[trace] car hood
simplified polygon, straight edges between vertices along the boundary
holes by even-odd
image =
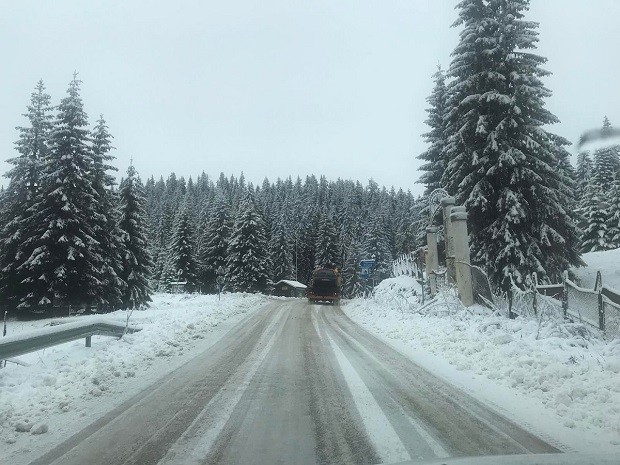
[[[419,461],[410,461],[402,462],[393,465],[495,465],[499,464],[506,465],[620,465],[620,456],[613,454],[595,454],[567,453],[565,454],[536,454],[516,455],[494,456],[472,457],[460,457]]]

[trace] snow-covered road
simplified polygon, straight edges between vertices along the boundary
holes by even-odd
[[[80,464],[303,463],[384,463],[449,456],[557,452],[557,448],[527,431],[463,392],[435,376],[349,320],[338,307],[311,305],[299,299],[278,299],[249,315],[212,346],[33,462],[37,464]]]

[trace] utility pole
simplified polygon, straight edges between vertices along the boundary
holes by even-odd
[[[298,274],[297,255],[297,235],[295,235],[295,249],[294,247],[295,253],[295,281],[298,281]]]

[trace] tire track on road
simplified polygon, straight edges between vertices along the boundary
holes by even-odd
[[[130,463],[155,464],[193,420],[207,402],[226,382],[235,369],[251,352],[264,330],[271,316],[271,304],[243,320],[204,353],[197,356],[93,423],[58,446],[34,461],[30,465],[45,465],[55,463],[66,465],[75,464],[105,465]]]
[[[284,308],[279,308],[273,315],[271,320],[256,345],[255,349],[226,381],[226,386],[222,386],[219,390],[202,409],[191,424],[171,447],[163,458],[159,461],[159,465],[182,464],[200,464],[204,462],[216,440],[224,428],[234,410],[260,367],[268,355],[277,339],[281,334],[283,326],[281,319]]]
[[[338,308],[326,318],[347,347],[352,358],[357,360],[357,366],[366,371],[370,383],[380,389],[412,418],[416,420],[435,438],[439,439],[441,443],[450,454],[455,456],[530,453],[556,453],[560,450],[532,434],[462,391],[430,373],[382,342],[353,322]]]

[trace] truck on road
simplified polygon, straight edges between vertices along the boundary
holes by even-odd
[[[342,284],[342,279],[339,268],[322,267],[314,270],[311,280],[307,289],[307,297],[310,302],[326,302],[335,304],[339,303]]]

